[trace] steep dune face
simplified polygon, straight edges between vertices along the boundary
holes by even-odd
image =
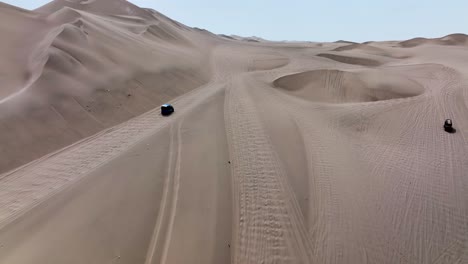
[[[0,126],[5,128],[0,139],[0,145],[4,146],[0,166],[0,172],[4,172],[108,127],[129,119],[153,108],[206,82],[210,67],[199,67],[207,63],[210,49],[201,50],[200,44],[209,47],[213,43],[197,36],[196,32],[153,11],[139,8],[126,1],[100,1],[55,1],[33,12],[25,11],[4,4],[0,10],[2,23],[0,30],[6,40],[1,42],[1,51],[6,59],[0,62],[0,72],[2,88],[0,95]],[[8,26],[11,21],[16,23],[15,27]]]
[[[46,23],[45,20],[40,18],[37,14],[2,3],[0,3],[0,33],[2,37],[0,43],[0,55],[2,59],[0,62],[0,80],[1,84],[0,95],[0,101],[19,91],[21,87],[27,86],[34,73],[33,70],[36,65],[30,59],[36,44],[34,40],[40,37],[45,32],[44,28]]]

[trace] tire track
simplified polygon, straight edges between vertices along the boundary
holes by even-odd
[[[163,233],[166,229],[169,221],[168,216],[173,207],[174,200],[169,197],[173,197],[174,187],[174,167],[176,156],[175,158],[174,144],[180,145],[180,142],[174,143],[173,125],[171,125],[170,130],[170,148],[168,165],[167,169],[168,171],[160,207],[161,208],[158,216],[156,224],[147,254],[145,264],[150,264],[155,263],[155,260],[161,260],[162,253],[157,251],[158,248],[164,248],[167,241],[167,233],[164,237]]]
[[[321,263],[360,263],[357,261],[367,261],[371,263],[428,263],[438,257],[441,263],[459,263],[466,255],[467,236],[466,227],[466,197],[461,191],[467,188],[459,172],[466,171],[467,165],[460,164],[460,159],[466,152],[466,144],[453,136],[447,137],[440,127],[444,116],[457,114],[450,111],[460,110],[451,106],[454,96],[454,84],[459,84],[453,71],[439,65],[433,66],[415,78],[422,82],[427,90],[425,94],[416,98],[392,100],[384,102],[360,104],[351,104],[339,107],[307,103],[295,98],[289,98],[273,89],[274,104],[280,106],[297,120],[307,136],[306,147],[312,158],[310,164],[315,164],[311,170],[317,176],[322,175],[332,179],[329,184],[316,186],[322,193],[320,197],[330,201],[337,201],[330,195],[324,195],[329,191],[326,186],[331,186],[337,194],[343,197],[349,196],[354,203],[339,198],[344,207],[334,203],[325,203],[323,208],[330,211],[319,217],[319,219],[333,213],[327,224],[332,225],[335,235],[327,233],[326,225],[317,229],[327,236],[336,237],[329,244],[330,248],[324,248],[324,243],[316,233],[310,234],[314,239],[314,259]],[[384,187],[375,201],[369,200],[363,192],[343,196],[353,185],[343,186],[346,175],[354,177],[363,174],[375,175],[369,180],[353,180],[377,188]],[[335,162],[324,167],[324,161],[343,160],[352,160],[351,156],[336,155],[327,148],[323,149],[318,146],[332,146],[337,143],[329,138],[347,136],[349,143],[344,141],[341,148],[353,150],[355,156],[364,155],[362,159],[356,161],[363,165],[355,171],[350,171],[353,166]],[[386,111],[401,111],[401,120],[407,120],[394,135],[390,138],[387,132],[389,120],[384,121],[384,126],[376,133],[375,126],[369,131],[378,116]],[[427,179],[431,174],[421,165],[438,156],[447,158],[441,161],[439,170],[444,177]],[[327,167],[335,170],[340,167],[349,168],[349,172],[332,171],[317,173],[313,170]],[[360,211],[367,215],[359,221],[353,220],[349,213],[354,211]],[[418,70],[418,65],[412,65],[404,73],[413,78],[414,69]],[[338,237],[354,242],[343,245],[334,244]],[[434,138],[430,147],[426,141],[419,138],[420,134]],[[370,149],[382,143],[383,138],[390,148]],[[270,73],[265,80],[268,83],[279,75]],[[440,149],[441,135],[448,144]],[[345,249],[343,258],[338,257],[341,247]],[[327,133],[318,124],[328,124]],[[366,162],[373,166],[367,168],[373,171],[359,171],[366,169]],[[321,256],[316,253],[328,251],[331,254]],[[377,211],[386,212],[385,214],[370,215]],[[405,234],[410,234],[408,240],[401,240]],[[386,204],[394,208],[379,209]],[[357,125],[351,124],[349,120],[358,120]],[[338,222],[336,218],[344,219],[349,222]],[[448,245],[449,253],[442,253]],[[365,221],[366,229],[359,227]],[[253,85],[264,85],[266,90],[268,85],[258,83]],[[327,118],[322,122],[318,122],[323,116]],[[372,137],[365,137],[367,133],[372,133]],[[433,102],[442,98],[443,102]],[[438,254],[445,254],[441,259]],[[346,133],[340,136],[339,131]],[[392,125],[400,125],[394,121]],[[433,151],[443,152],[438,154]]]
[[[311,263],[310,249],[306,230],[303,223],[303,217],[291,191],[287,186],[285,172],[281,167],[279,159],[275,154],[255,112],[255,107],[248,94],[244,90],[243,83],[235,81],[229,89],[226,100],[228,134],[229,132],[231,159],[233,160],[232,171],[235,195],[238,200],[236,207],[238,224],[235,228],[236,232],[234,237],[235,245],[233,256],[233,263]]]
[[[142,140],[168,126],[173,121],[174,117],[165,118],[160,115],[158,108],[126,122],[112,129],[108,132],[100,135],[75,146],[53,155],[49,158],[39,162],[34,162],[0,178],[0,228],[4,226],[31,208],[79,180],[89,173],[117,156]],[[207,85],[178,98],[172,102],[177,110],[176,117],[190,111],[225,87],[220,83],[212,82]]]
[[[181,127],[183,122],[183,118],[177,125],[177,148],[175,164],[174,173],[174,178],[172,195],[171,202],[170,210],[169,221],[167,229],[166,239],[164,245],[162,254],[161,261],[156,263],[166,263],[168,251],[171,243],[172,234],[177,208],[178,199],[180,183],[180,174],[181,158],[182,148]]]
[[[58,193],[78,182],[91,172],[103,165],[146,138],[158,132],[172,124],[174,120],[195,108],[225,88],[224,83],[234,68],[223,54],[224,49],[216,49],[211,60],[214,71],[212,80],[207,84],[191,91],[177,98],[171,102],[176,108],[175,117],[162,117],[157,108],[128,121],[99,133],[67,147],[0,176],[0,228],[4,227],[31,209]],[[150,260],[155,257],[150,257],[152,253],[148,254]]]

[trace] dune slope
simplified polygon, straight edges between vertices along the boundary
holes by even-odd
[[[7,38],[2,42],[4,54],[19,54],[23,59],[13,60],[17,65],[0,65],[3,74],[0,110],[0,126],[5,128],[0,143],[3,147],[0,171],[4,172],[107,128],[139,115],[208,81],[210,67],[199,67],[208,61],[208,54],[198,47],[197,36],[192,37],[193,33],[155,12],[138,8],[125,1],[108,3],[104,1],[90,1],[86,4],[63,1],[55,1],[33,13],[6,6],[0,11],[8,15],[2,17],[4,24],[10,21],[10,16],[17,20],[20,31],[13,34],[5,27],[1,33]],[[209,39],[204,45],[211,45]]]

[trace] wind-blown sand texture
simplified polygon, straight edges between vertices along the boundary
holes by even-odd
[[[0,263],[12,264],[113,263],[144,264],[167,263],[357,263],[431,263],[468,263],[468,48],[465,35],[456,34],[438,39],[416,39],[400,42],[277,43],[260,39],[222,36],[180,24],[153,10],[143,9],[123,0],[56,0],[33,12],[0,3],[0,128]],[[161,117],[158,105],[172,103],[177,111],[170,117]],[[444,120],[451,118],[458,133],[450,134],[443,130]]]

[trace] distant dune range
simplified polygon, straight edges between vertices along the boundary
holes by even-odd
[[[56,0],[31,12],[0,2],[0,264],[77,264],[236,263],[328,263],[333,264],[468,263],[468,64],[467,36],[461,33],[434,39],[417,38],[405,41],[373,41],[358,43],[340,40],[333,43],[272,41],[256,37],[214,34],[204,29],[188,27],[153,10],[141,8],[123,0]],[[170,102],[176,110],[172,116],[162,117],[159,106]],[[444,132],[445,119],[452,119],[456,133]]]
[[[416,38],[405,41],[400,42],[399,44],[403,47],[407,48],[414,47],[426,44],[446,45],[453,46],[464,46],[468,45],[468,36],[464,34],[453,34],[440,38],[429,39],[427,38]]]

